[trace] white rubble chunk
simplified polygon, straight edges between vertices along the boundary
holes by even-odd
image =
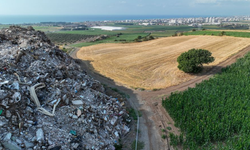
[[[36,140],[39,141],[44,141],[44,133],[42,129],[41,128],[37,130],[36,133]]]
[[[83,101],[81,100],[75,100],[71,102],[73,103],[71,104],[76,105],[83,105]]]

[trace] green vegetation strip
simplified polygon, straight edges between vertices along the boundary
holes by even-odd
[[[207,30],[203,31],[199,31],[189,32],[184,33],[184,35],[208,35],[221,36],[221,33],[224,31],[212,31]],[[230,32],[232,31],[228,32],[226,32],[228,31],[224,32],[224,35],[228,36],[239,37],[250,38],[250,32]]]
[[[240,59],[234,64],[222,69],[222,73],[216,75],[212,78],[201,83],[197,84],[195,88],[189,88],[188,91],[172,93],[170,97],[162,101],[163,106],[164,106],[176,123],[175,125],[181,129],[182,133],[184,133],[185,140],[182,145],[184,149],[250,149],[250,97],[249,99],[250,91],[250,52],[245,57]],[[173,142],[171,143],[175,146],[181,143],[178,137],[171,135]]]
[[[74,44],[71,46],[76,47],[81,47],[93,45],[97,44],[108,43],[125,43],[134,42],[134,41],[138,36],[145,37],[149,35],[148,33],[124,33],[124,34],[117,36],[109,36],[107,39],[99,40],[92,42],[86,42]]]
[[[73,34],[65,34],[59,33],[61,34],[57,33],[50,33],[46,34],[49,39],[54,43],[74,43],[78,41],[84,40],[88,38],[94,37],[93,35],[89,35]]]

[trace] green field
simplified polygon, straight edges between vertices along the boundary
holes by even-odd
[[[222,31],[212,31],[208,30],[202,31],[201,30],[194,32],[187,32],[193,29],[199,30],[196,28],[185,25],[179,26],[166,26],[156,25],[148,26],[144,26],[128,23],[108,23],[105,25],[112,26],[118,26],[127,28],[126,30],[116,31],[107,31],[99,29],[95,29],[89,28],[89,30],[67,31],[60,31],[61,27],[45,26],[41,26],[35,25],[32,27],[36,30],[39,30],[44,32],[51,38],[52,42],[63,44],[70,43],[74,43],[70,46],[75,47],[80,47],[93,45],[103,43],[117,43],[132,42],[139,36],[145,37],[150,34],[154,37],[168,37],[174,35],[179,32],[185,32],[184,35],[219,35]],[[108,35],[108,38],[106,39],[93,42],[84,42],[78,43],[86,36],[97,36],[100,35]],[[240,32],[226,32],[226,36],[245,37],[250,37],[250,33]],[[210,29],[215,29],[222,30],[226,28],[215,25],[205,25],[201,28]],[[10,25],[0,25],[0,28],[5,28]],[[121,34],[119,37],[116,35]]]
[[[139,36],[147,36],[145,35],[150,34],[154,37],[168,37],[174,35],[178,32],[186,32],[185,35],[213,35],[211,34],[218,35],[222,31],[212,31],[206,30],[204,31],[188,32],[195,28],[194,27],[186,26],[166,26],[154,25],[150,26],[132,25],[131,24],[127,25],[120,24],[119,27],[124,27],[128,28],[126,30],[118,31],[106,31],[99,29],[92,29],[80,31],[60,31],[56,33],[73,34],[96,35],[108,35],[109,37],[110,38],[100,41],[93,42],[87,43],[80,43],[74,44],[71,46],[77,47],[81,47],[86,46],[103,43],[120,43],[125,41],[126,42],[133,42],[134,39]],[[229,36],[244,37],[249,37],[250,35],[250,34],[241,32],[231,32],[225,34]],[[209,29],[216,29],[221,30],[226,28],[215,25],[206,25],[202,28]],[[113,23],[109,23],[108,26],[117,26],[117,24]],[[120,33],[122,33],[122,35],[118,38],[115,36]]]
[[[60,27],[54,27],[50,26],[52,27],[44,26],[34,26],[32,27],[36,30],[39,30],[45,32],[56,32],[60,30],[62,28]]]
[[[171,96],[162,101],[163,105],[175,121],[175,126],[179,127],[184,135],[184,142],[182,137],[180,138],[171,134],[171,144],[175,146],[178,145],[182,145],[184,149],[189,149],[193,150],[202,149],[206,149],[245,150],[250,149],[250,101],[249,97],[250,93],[250,77],[249,79],[250,71],[250,52],[245,57],[240,59],[234,64],[223,69],[221,73],[208,80],[196,85],[196,88],[190,88],[183,92],[172,93]]]
[[[220,35],[222,31],[214,31],[207,30],[203,31],[199,31],[189,32],[185,32],[184,35],[209,35],[220,36]],[[241,32],[225,31],[225,35],[227,36],[242,37],[246,38],[250,38],[250,32]]]
[[[160,26],[156,25],[152,26],[148,26],[132,25],[127,26],[123,25],[120,25],[120,27],[124,27],[128,28],[126,30],[116,31],[107,31],[99,29],[92,29],[79,31],[61,31],[56,33],[76,34],[80,34],[95,35],[99,35],[103,34],[110,35],[114,35],[120,33],[143,33],[149,31],[153,33],[153,32],[157,32],[160,31],[168,33],[168,31],[189,31],[193,29],[193,27],[185,26]]]
[[[130,25],[119,25],[120,27],[124,27],[128,28],[126,30],[116,31],[107,31],[99,29],[93,29],[78,31],[60,31],[55,33],[62,34],[60,33],[67,34],[74,34],[93,35],[108,35],[109,37],[108,39],[100,40],[102,41],[77,43],[72,45],[74,47],[80,47],[93,45],[103,43],[117,43],[132,42],[139,36],[145,37],[151,33],[152,36],[157,37],[165,37],[174,35],[177,31],[189,31],[194,28],[193,27],[185,26],[160,26],[158,25],[150,26]],[[117,24],[111,23],[110,22],[109,26],[114,26]],[[123,34],[118,37],[117,38],[117,34],[121,34],[119,33]]]
[[[88,29],[90,30],[85,30],[69,31],[60,31],[56,33],[71,34],[76,34],[91,35],[116,35],[116,34],[121,32],[111,31],[107,31],[99,29]]]
[[[140,36],[144,37],[150,35],[147,33],[135,33],[127,34],[129,33],[125,33],[119,36],[120,37],[114,36],[112,36],[106,39],[93,42],[87,42],[79,43],[71,45],[71,46],[76,47],[81,47],[93,45],[97,44],[106,43],[118,43],[133,42],[133,40],[137,38],[139,36]]]
[[[73,43],[89,38],[94,37],[93,35],[89,35],[77,34],[66,34],[50,33],[45,34],[47,35],[47,36],[52,42],[57,44],[58,43]]]
[[[168,31],[160,32],[162,31],[155,32],[154,31],[151,35],[155,37],[168,37],[174,35],[175,35],[176,31],[177,30],[166,30]]]

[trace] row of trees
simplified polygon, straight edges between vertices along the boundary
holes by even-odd
[[[197,84],[195,88],[190,88],[186,91],[177,93],[172,93],[169,97],[162,101],[162,104],[170,114],[175,121],[177,127],[179,127],[184,134],[185,140],[183,146],[188,149],[215,149],[220,147],[220,149],[250,149],[250,101],[249,97],[250,93],[250,54],[248,54],[243,58],[239,59],[236,63],[222,70],[222,73],[214,77],[199,84]],[[212,143],[217,142],[216,147]],[[173,137],[175,140],[179,138]]]
[[[138,42],[139,42],[152,40],[155,39],[154,37],[150,35],[151,36],[144,36],[146,37],[139,36],[133,41]]]

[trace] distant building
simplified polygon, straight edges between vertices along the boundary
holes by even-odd
[[[142,25],[147,26],[151,24],[149,23],[142,23],[139,25]]]
[[[125,30],[127,29],[123,27],[119,27],[107,26],[95,26],[90,28],[97,29],[106,30],[110,31],[121,30]]]

